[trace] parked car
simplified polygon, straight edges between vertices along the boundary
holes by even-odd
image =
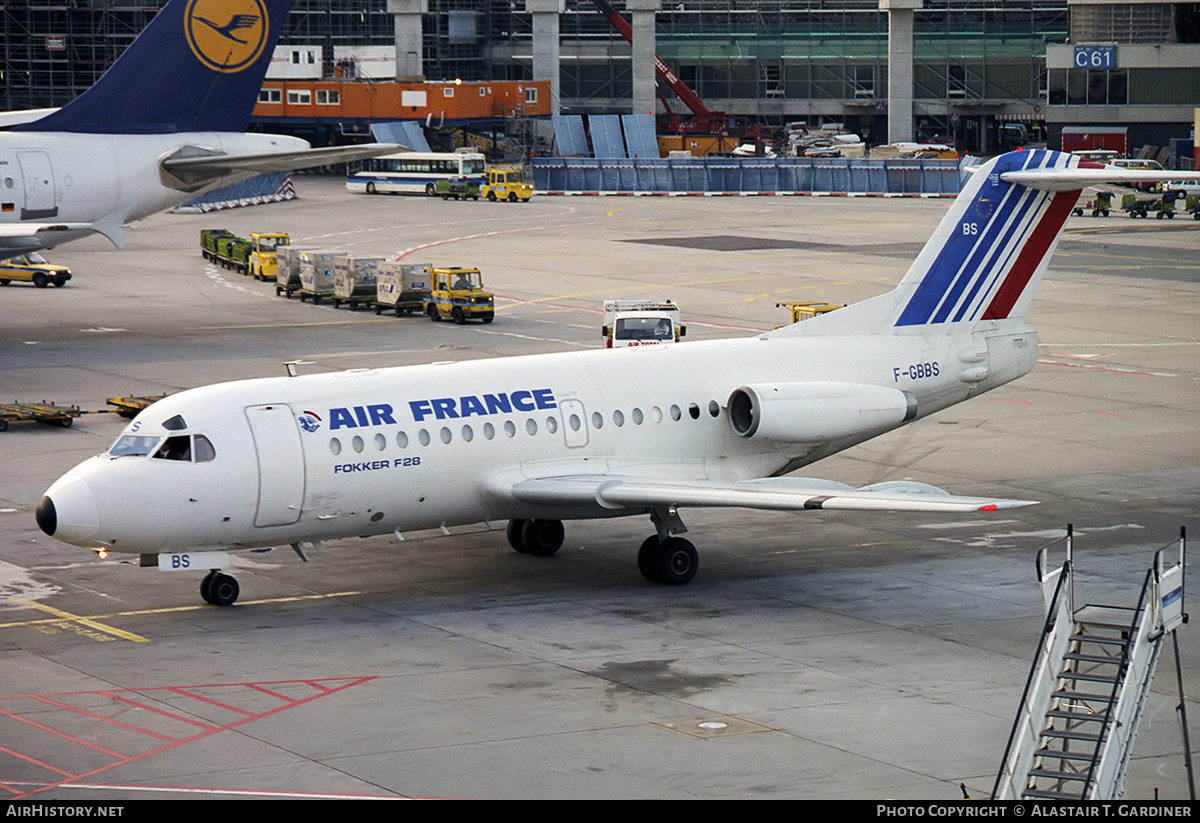
[[[11,282],[32,282],[37,288],[43,288],[50,284],[59,287],[64,286],[72,277],[70,269],[64,266],[51,264],[41,255],[36,253],[15,256],[8,260],[0,261],[0,286],[6,286]]]

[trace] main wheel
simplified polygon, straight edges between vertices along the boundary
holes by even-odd
[[[643,542],[639,551],[638,566],[643,575],[652,581],[668,585],[682,585],[688,583],[696,574],[699,564],[698,552],[690,541],[677,537],[672,537],[659,541],[656,535]]]
[[[527,552],[535,556],[546,557],[555,554],[564,542],[565,531],[562,522],[558,520],[541,520],[533,519],[525,522],[521,529],[521,541]]]
[[[639,572],[649,581],[657,583],[661,582],[658,578],[654,562],[654,558],[660,542],[657,535],[651,535],[640,546],[637,560]]]
[[[506,536],[509,544],[516,552],[524,554],[529,552],[522,539],[521,534],[524,527],[527,521],[523,519],[513,519],[508,522],[506,529]]]

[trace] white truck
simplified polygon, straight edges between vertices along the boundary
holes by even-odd
[[[686,327],[680,324],[678,305],[670,301],[610,300],[604,302],[604,319],[602,329],[606,348],[665,344],[678,342],[686,333]]]

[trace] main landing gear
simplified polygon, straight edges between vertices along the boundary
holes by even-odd
[[[235,578],[213,569],[203,579],[200,586],[200,592],[203,599],[208,603],[220,606],[232,605],[237,599],[240,593],[240,588]]]
[[[658,533],[647,538],[640,546],[637,561],[639,570],[648,581],[668,585],[682,585],[688,583],[695,575],[699,567],[698,551],[691,542],[677,535],[687,530],[673,508],[652,512],[651,517]],[[506,531],[508,542],[516,552],[538,556],[550,556],[556,553],[564,541],[564,527],[560,520],[513,519],[509,521]]]
[[[564,528],[561,520],[514,519],[509,521],[506,531],[508,541],[511,547],[518,552],[542,557],[551,556],[557,552],[564,540]]]

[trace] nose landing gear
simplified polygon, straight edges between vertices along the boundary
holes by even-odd
[[[240,593],[240,587],[235,578],[213,569],[203,578],[200,587],[200,592],[203,599],[208,603],[219,606],[228,606],[233,604],[237,599]]]

